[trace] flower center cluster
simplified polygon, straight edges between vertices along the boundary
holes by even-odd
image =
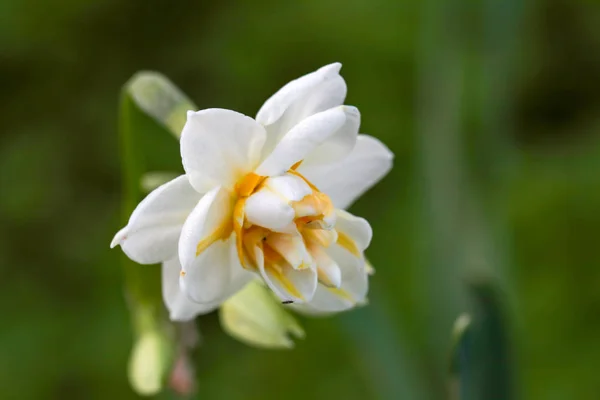
[[[275,184],[274,178],[262,177],[251,172],[238,182],[235,189],[238,196],[233,212],[233,229],[236,234],[238,257],[243,267],[252,270],[258,270],[262,267],[295,297],[303,298],[288,278],[288,272],[292,270],[299,271],[310,269],[317,272],[319,281],[328,286],[336,286],[340,284],[326,274],[328,264],[335,264],[324,250],[340,239],[334,227],[336,218],[335,209],[330,199],[294,169],[290,169],[282,178],[287,179],[294,183],[294,189],[282,184]],[[288,223],[277,228],[262,226],[260,222],[253,222],[248,213],[252,195],[263,194],[259,192],[266,192],[281,200],[281,205],[291,213]],[[282,190],[277,190],[278,185]]]

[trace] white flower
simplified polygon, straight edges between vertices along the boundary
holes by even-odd
[[[267,100],[254,119],[230,110],[212,109],[189,113],[180,141],[183,166],[186,173],[161,186],[148,195],[133,212],[127,226],[115,236],[112,246],[119,244],[131,259],[142,264],[163,263],[165,301],[174,320],[184,320],[211,310],[239,290],[253,277],[260,277],[284,303],[293,302],[311,312],[336,312],[350,308],[364,300],[368,289],[364,252],[373,236],[368,222],[343,210],[391,169],[392,153],[378,140],[366,135],[357,135],[361,116],[356,108],[342,105],[346,94],[346,84],[339,74],[340,64],[335,63],[290,82]]]

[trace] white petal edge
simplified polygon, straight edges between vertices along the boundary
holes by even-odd
[[[265,243],[278,253],[295,269],[301,269],[311,267],[313,264],[313,259],[307,250],[303,239],[297,230],[295,232],[290,234],[280,233],[271,233],[266,239]]]
[[[285,287],[286,286],[274,273],[271,268],[265,267],[264,253],[261,248],[255,246],[255,257],[258,267],[260,275],[268,286],[283,302],[304,303],[312,299],[317,287],[317,274],[315,270],[311,268],[300,270],[295,270],[289,265],[282,267],[282,274],[299,294],[290,293],[292,292]]]
[[[345,122],[354,120],[359,111],[355,108],[350,106],[339,106],[313,115],[303,120],[288,132],[275,147],[255,171],[260,176],[273,176],[282,175],[294,164],[308,157],[314,151],[322,146],[332,149],[332,159],[340,155],[344,149],[351,150],[357,133],[346,128],[354,124]],[[352,143],[352,147],[348,148],[348,143]],[[320,149],[317,154],[319,158]],[[325,144],[331,139],[330,143]]]
[[[214,243],[195,259],[193,263],[187,269],[184,274],[180,275],[179,282],[181,290],[193,301],[202,304],[219,304],[226,300],[244,287],[255,276],[240,265],[235,244],[235,235],[231,235],[226,241],[220,240]]]
[[[298,171],[323,192],[329,196],[336,207],[343,209],[347,208],[359,197],[384,177],[392,169],[393,154],[385,145],[376,138],[366,135],[358,135],[356,144],[351,153],[345,158],[338,162],[325,165],[312,165],[304,163],[299,166]]]
[[[352,106],[343,106],[346,115],[346,119],[343,125],[325,141],[321,145],[316,148],[304,159],[303,164],[312,165],[326,164],[341,160],[349,155],[355,146],[360,126],[361,118],[359,110]]]
[[[219,306],[219,303],[213,303],[199,304],[192,301],[180,288],[180,277],[181,265],[178,258],[176,257],[167,261],[162,264],[162,289],[163,299],[169,313],[169,318],[173,321],[188,321],[193,319],[199,315],[211,312]]]
[[[336,211],[337,220],[336,218],[336,228],[337,232],[347,235],[356,245],[359,251],[362,252],[369,246],[373,235],[372,228],[366,219],[356,216],[344,210],[338,209]]]
[[[339,289],[332,288],[328,288],[323,285],[319,285],[312,300],[308,303],[295,306],[296,310],[308,314],[324,314],[340,312],[351,309],[365,301],[368,290],[368,275],[364,267],[364,260],[358,259],[345,250],[334,244],[328,253],[339,266],[342,274],[342,282]]]
[[[278,121],[288,110],[291,115],[286,116],[296,122],[292,126],[303,118],[313,113],[319,112],[343,103],[346,93],[346,86],[339,74],[342,65],[338,63],[332,63],[301,77],[291,81],[285,85],[268,99],[257,113],[256,120],[263,125],[269,125]]]
[[[290,205],[288,201],[277,194],[267,189],[263,189],[251,195],[246,201],[244,210],[245,216],[249,222],[255,225],[261,226],[273,231],[287,231],[294,218],[295,214],[294,210]]]
[[[189,111],[186,124],[183,129],[180,143],[183,166],[190,179],[190,183],[198,191],[204,193],[216,186],[220,185],[230,189],[247,173],[255,169],[260,160],[262,148],[266,139],[266,132],[263,126],[259,124],[251,118],[239,113],[230,110],[220,109],[207,109],[196,112]]]
[[[271,177],[265,180],[263,185],[270,190],[288,201],[298,201],[302,199],[306,196],[312,193],[312,190],[308,184],[301,178],[296,175],[293,175],[288,173],[280,176]]]
[[[342,273],[340,268],[334,260],[325,251],[320,245],[310,245],[309,247],[310,253],[314,259],[317,267],[319,283],[328,287],[332,287],[339,288],[342,281]]]
[[[216,187],[203,196],[189,216],[183,226],[178,248],[179,259],[183,269],[182,281],[185,285],[186,293],[195,301],[201,303],[209,303],[222,298],[232,278],[230,273],[231,259],[229,246],[231,246],[231,235],[224,240],[221,236],[226,233],[232,221],[233,205],[233,198],[230,192],[221,187]],[[205,243],[203,251],[197,254],[201,240]]]
[[[143,199],[133,212],[126,227],[120,230],[115,236],[110,247],[120,245],[128,257],[139,264],[153,264],[168,260],[177,254],[177,244],[182,227],[186,219],[202,195],[193,189],[186,175],[182,175],[160,186]]]

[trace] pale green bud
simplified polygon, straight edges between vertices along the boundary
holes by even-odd
[[[134,345],[129,361],[128,372],[130,383],[133,388],[138,394],[148,396],[153,395],[161,391],[166,377],[170,371],[170,345],[166,337],[157,331],[148,331],[140,335]]]
[[[220,312],[220,319],[223,329],[233,337],[249,345],[267,348],[292,348],[294,344],[289,335],[302,339],[305,335],[303,329],[295,319],[271,293],[269,289],[257,281],[253,281],[235,295],[221,305]]]
[[[197,109],[195,105],[169,79],[160,73],[148,71],[144,71],[136,73],[127,84],[127,90],[138,107],[163,125],[175,136],[179,137],[187,118],[186,113],[189,110],[193,110]]]

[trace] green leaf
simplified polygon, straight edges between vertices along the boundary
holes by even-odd
[[[460,356],[463,349],[462,346],[465,346],[470,326],[471,326],[472,320],[471,316],[467,313],[463,313],[455,321],[452,333],[452,347],[450,365],[450,371],[451,375],[458,375],[460,370]]]
[[[514,398],[511,352],[503,298],[497,287],[487,281],[470,283],[470,291],[474,304],[472,316],[472,320],[459,319],[455,325],[458,329],[454,333],[456,345],[453,352],[453,364],[458,375],[458,391],[460,400],[476,400],[480,399],[499,400],[509,400]]]

